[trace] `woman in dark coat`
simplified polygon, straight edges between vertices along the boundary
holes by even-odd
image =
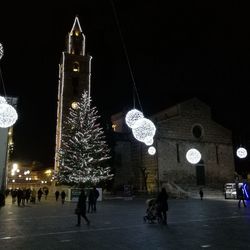
[[[89,226],[90,222],[86,215],[86,196],[84,190],[82,190],[80,195],[79,196],[78,202],[77,205],[77,222],[78,222],[76,226],[80,226],[81,224],[81,217],[83,217]]]
[[[165,188],[162,188],[162,189],[157,198],[157,203],[159,207],[159,216],[162,220],[163,225],[164,224],[167,224],[167,219],[168,203],[168,195]]]

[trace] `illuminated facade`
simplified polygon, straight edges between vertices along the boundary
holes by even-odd
[[[232,135],[231,131],[212,120],[211,115],[211,110],[207,105],[196,98],[194,98],[166,109],[150,117],[156,126],[157,130],[153,146],[157,149],[154,156],[148,154],[148,147],[143,143],[137,142],[133,137],[129,128],[125,123],[125,115],[121,113],[116,114],[111,117],[115,140],[114,157],[114,164],[116,169],[115,184],[118,188],[126,184],[131,184],[136,190],[146,190],[150,192],[156,192],[159,187],[172,185],[172,187],[176,184],[184,188],[199,185],[204,185],[216,187],[222,187],[224,183],[233,181],[235,168],[232,141]],[[186,160],[186,153],[192,148],[198,149],[201,158],[198,163],[192,164]]]
[[[66,51],[62,52],[62,54],[59,66],[59,82],[58,89],[57,112],[56,142],[55,157],[55,170],[57,170],[59,165],[58,156],[58,151],[62,145],[61,144],[61,137],[63,130],[65,117],[66,117],[69,111],[69,107],[76,108],[79,99],[84,90],[87,90],[90,95],[91,61],[92,57],[85,54],[85,37],[82,31],[78,17],[75,18],[71,31],[68,33],[66,41]]]

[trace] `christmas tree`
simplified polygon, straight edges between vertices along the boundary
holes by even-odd
[[[91,107],[91,99],[86,90],[82,95],[76,107],[69,109],[69,115],[66,117],[62,136],[62,146],[59,152],[59,160],[60,164],[59,169],[56,175],[58,182],[74,185],[80,184],[95,185],[101,181],[110,180],[114,175],[110,174],[111,168],[107,165],[107,161],[110,157],[110,151],[106,142],[103,130],[98,122],[99,117],[96,107]]]

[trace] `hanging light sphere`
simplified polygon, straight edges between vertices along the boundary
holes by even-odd
[[[154,137],[146,137],[144,141],[144,143],[148,146],[152,145],[154,141],[153,138]]]
[[[136,109],[133,109],[129,111],[126,115],[125,120],[127,125],[131,128],[133,128],[136,121],[144,117],[143,113],[140,111]]]
[[[10,105],[6,103],[2,103],[1,105],[0,103],[0,127],[4,128],[11,127],[16,121],[18,117],[16,110]]]
[[[0,61],[2,57],[3,57],[4,53],[3,47],[1,43],[0,44]]]
[[[240,158],[246,158],[247,154],[247,150],[245,148],[241,147],[239,147],[236,152],[237,156]]]
[[[148,148],[148,152],[150,155],[154,155],[156,152],[156,150],[154,146],[152,146]]]
[[[197,164],[201,159],[201,153],[196,149],[192,148],[188,150],[186,154],[186,158],[189,163],[193,164]]]
[[[5,103],[7,103],[6,99],[4,97],[0,96],[0,104]]]
[[[138,120],[137,120],[134,125],[132,131],[133,134],[136,140],[137,139],[139,141],[144,142],[146,138],[150,137],[153,138],[155,134],[156,130],[155,126],[152,121],[146,118],[142,118]]]

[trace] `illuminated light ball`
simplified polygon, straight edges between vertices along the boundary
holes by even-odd
[[[131,128],[133,128],[135,124],[136,121],[142,118],[144,118],[144,116],[142,112],[136,109],[133,109],[129,111],[126,115],[125,120],[127,125]]]
[[[148,146],[152,145],[154,141],[153,138],[154,137],[146,137],[144,141],[144,143]]]
[[[10,105],[6,103],[2,103],[1,105],[0,103],[0,127],[5,128],[12,126],[16,121],[18,117],[16,110]]]
[[[155,147],[153,146],[152,146],[148,148],[148,153],[151,155],[155,155],[156,151]]]
[[[3,57],[4,53],[3,47],[1,43],[0,44],[0,61],[2,57]]]
[[[240,158],[246,158],[247,154],[247,150],[245,148],[241,147],[239,147],[236,152],[237,156]]]
[[[72,101],[71,106],[74,110],[78,109],[79,105],[77,102],[73,102]]]
[[[189,163],[193,164],[197,164],[201,159],[201,153],[196,149],[192,148],[188,150],[186,154],[186,158]]]
[[[0,104],[5,103],[7,103],[6,99],[4,97],[0,96]]]
[[[156,130],[154,123],[150,120],[146,118],[142,118],[138,120],[137,120],[134,125],[132,129],[132,132],[136,140],[143,142],[149,137],[153,138],[155,134]]]

